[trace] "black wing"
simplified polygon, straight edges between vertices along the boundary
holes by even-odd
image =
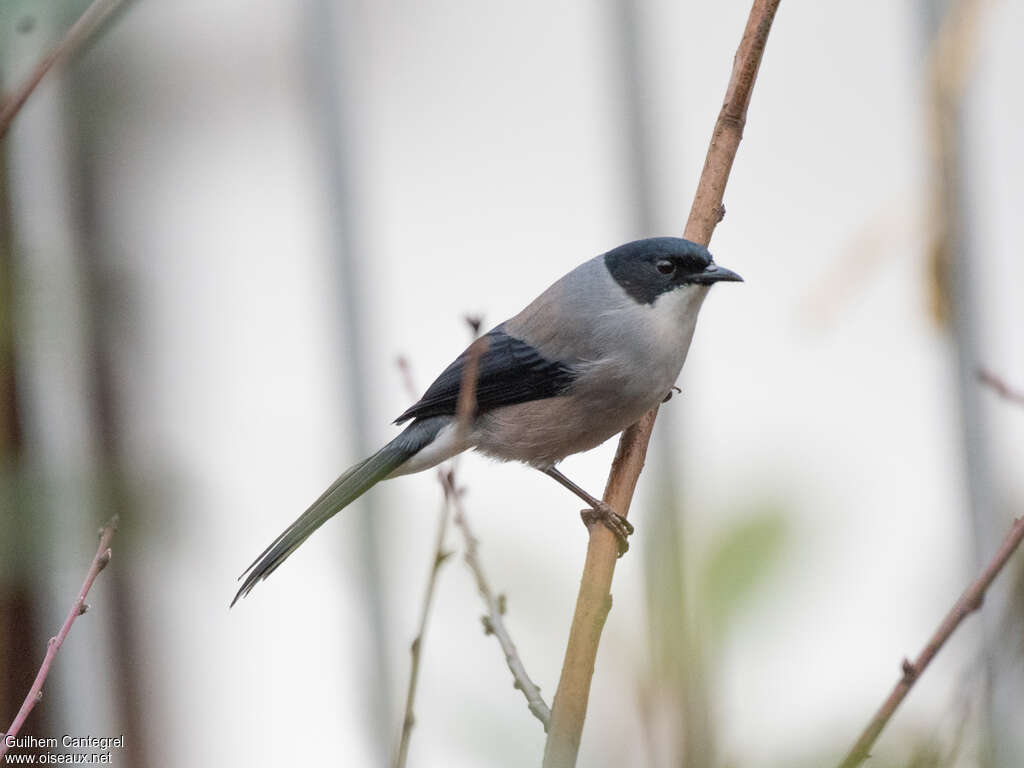
[[[535,347],[506,333],[498,327],[481,338],[488,344],[480,356],[476,391],[477,411],[481,412],[497,407],[557,396],[563,393],[576,378],[576,371],[564,362],[548,360]],[[411,419],[442,415],[454,415],[468,352],[467,348],[431,385],[421,399],[395,420],[396,425]]]

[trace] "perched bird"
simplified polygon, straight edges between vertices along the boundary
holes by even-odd
[[[241,576],[244,580],[231,605],[279,567],[317,528],[381,480],[428,469],[470,447],[496,459],[521,461],[547,474],[585,501],[594,511],[590,518],[605,523],[619,538],[621,554],[633,527],[603,502],[586,492],[555,468],[564,457],[593,448],[628,427],[669,395],[686,357],[702,303],[712,283],[743,280],[736,273],[715,264],[706,248],[682,238],[660,237],[630,242],[589,260],[559,279],[522,311],[489,331],[446,368],[419,400],[394,421],[407,427],[379,451],[345,471],[302,515],[280,534]],[[475,410],[460,424],[455,415],[465,369],[476,363]]]

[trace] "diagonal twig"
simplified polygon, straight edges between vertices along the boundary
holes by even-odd
[[[1024,405],[1024,390],[1016,389],[1007,384],[1003,379],[990,371],[985,369],[978,369],[977,374],[980,381],[991,389],[1002,398],[1018,405]]]
[[[999,549],[982,573],[964,592],[943,620],[914,662],[904,658],[902,665],[902,677],[872,719],[838,768],[855,768],[870,756],[870,751],[881,732],[912,687],[947,640],[967,616],[981,607],[985,593],[1024,538],[1024,515],[1015,521]]]
[[[55,64],[64,60],[94,34],[113,11],[121,5],[124,0],[94,0],[86,9],[79,18],[67,31],[61,40],[39,63],[18,89],[0,103],[0,140],[5,136],[14,118],[43,79]]]
[[[550,719],[550,710],[540,695],[540,689],[529,677],[503,620],[503,600],[494,596],[478,556],[478,542],[471,529],[461,498],[462,491],[456,487],[454,468],[447,473],[439,472],[446,495],[455,509],[454,523],[462,531],[465,542],[464,560],[474,574],[479,593],[484,600],[488,612],[483,618],[485,633],[495,635],[505,654],[507,664],[515,680],[515,687],[523,692],[530,710],[541,722],[547,731]],[[462,377],[456,411],[457,427],[457,440],[461,441],[469,432],[471,421],[476,409],[476,394],[481,356],[487,351],[487,337],[478,337],[481,321],[477,318],[467,316],[466,320],[475,338],[469,348]]]
[[[474,535],[462,504],[461,491],[454,486],[454,473],[447,473],[444,477],[446,493],[452,501],[455,510],[454,523],[462,532],[465,542],[464,560],[474,575],[478,590],[487,608],[487,613],[483,618],[485,632],[496,637],[504,652],[507,664],[515,680],[515,687],[523,693],[531,712],[544,726],[546,732],[549,728],[551,711],[541,696],[540,689],[530,678],[504,622],[504,601],[501,596],[495,596],[485,574],[479,558],[478,541]]]
[[[44,684],[57,654],[66,639],[75,620],[89,609],[85,600],[98,574],[109,564],[112,554],[109,546],[119,521],[118,515],[114,515],[99,532],[99,545],[81,588],[69,612],[58,633],[48,641],[46,654],[35,679],[21,707],[4,738],[0,740],[0,759],[4,756],[32,710],[42,697]]]
[[[571,768],[576,762],[600,637],[611,603],[610,589],[617,553],[615,537],[605,526],[592,526],[590,534],[585,564],[561,675],[553,704],[552,719],[545,748],[543,764],[545,768]],[[724,102],[715,125],[701,176],[683,236],[704,245],[708,244],[715,227],[724,215],[723,194],[744,128],[749,102],[769,33],[780,0],[754,0],[735,59]],[[623,433],[605,490],[604,499],[619,515],[626,515],[642,468],[657,411],[656,407]]]
[[[466,542],[465,560],[475,576],[478,588],[489,612],[484,617],[484,626],[489,634],[495,634],[504,651],[517,688],[524,692],[530,709],[547,729],[550,711],[540,695],[539,689],[529,677],[503,620],[503,597],[495,599],[485,576],[477,554],[477,541],[470,529],[456,486],[455,460],[449,469],[437,468],[437,477],[444,493],[444,503],[439,518],[434,557],[425,592],[418,633],[410,648],[412,660],[401,736],[394,764],[395,768],[403,768],[406,763],[412,731],[415,721],[414,706],[423,645],[432,605],[438,571],[451,554],[443,548],[450,510],[454,507],[456,511],[456,523],[462,531]],[[480,319],[466,317],[474,337],[467,358],[456,408],[457,440],[461,440],[467,432],[476,406],[475,394],[480,357],[486,349],[482,340],[478,339]],[[408,361],[400,357],[398,364],[406,388],[413,400],[418,396]]]

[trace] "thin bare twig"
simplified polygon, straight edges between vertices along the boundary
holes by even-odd
[[[4,137],[17,114],[42,80],[55,64],[64,60],[94,34],[115,9],[121,5],[124,0],[94,0],[65,34],[61,40],[39,63],[18,89],[0,103],[0,140]]]
[[[487,613],[483,618],[485,632],[496,637],[505,654],[506,662],[515,680],[515,687],[523,692],[530,710],[548,731],[551,715],[551,711],[541,696],[540,689],[530,678],[504,622],[504,596],[495,596],[486,577],[479,558],[478,541],[473,533],[462,503],[460,490],[455,487],[453,474],[449,473],[444,478],[446,491],[455,509],[454,523],[462,531],[465,542],[464,560],[474,574],[478,590],[487,608]]]
[[[439,569],[452,553],[444,550],[444,541],[450,509],[455,505],[466,541],[466,561],[476,577],[477,584],[488,610],[488,615],[484,617],[485,628],[497,636],[506,654],[506,659],[516,681],[516,687],[524,691],[530,708],[546,727],[551,712],[540,696],[539,689],[530,679],[502,619],[503,610],[503,598],[494,599],[476,553],[477,542],[470,530],[461,503],[457,502],[455,463],[454,459],[449,469],[437,468],[437,477],[444,493],[444,502],[439,519],[434,558],[425,593],[418,633],[411,646],[412,661],[401,737],[394,765],[401,768],[406,764],[413,726],[415,722],[414,705],[423,645]],[[472,317],[466,317],[474,338],[464,368],[456,410],[459,440],[467,433],[476,407],[475,391],[479,368],[479,360],[486,348],[479,338],[480,320]],[[417,396],[417,391],[408,361],[400,357],[398,364],[406,389],[414,400]]]
[[[493,594],[478,555],[478,541],[472,532],[461,498],[462,491],[456,487],[454,468],[447,473],[439,472],[447,497],[453,505],[455,512],[454,523],[463,533],[465,544],[464,560],[474,574],[479,592],[489,612],[482,618],[486,634],[494,634],[505,653],[506,662],[515,679],[515,687],[523,692],[530,710],[541,722],[547,731],[551,715],[550,710],[541,697],[540,689],[529,677],[503,620],[504,608],[504,599]],[[457,433],[459,441],[468,434],[476,405],[476,392],[480,358],[487,349],[487,337],[479,337],[470,345],[462,376],[456,414],[458,420]],[[477,318],[467,316],[466,320],[475,337],[479,332],[481,321]]]
[[[422,606],[418,632],[410,647],[411,659],[411,667],[402,729],[398,751],[394,764],[396,768],[403,768],[406,764],[412,729],[415,722],[414,705],[418,684],[418,678],[423,646],[434,595],[438,574],[442,566],[453,553],[444,549],[451,504],[446,493],[439,516],[434,555]]]
[[[89,609],[85,600],[98,574],[109,564],[112,555],[110,544],[119,521],[118,515],[114,515],[99,532],[99,545],[81,588],[69,612],[58,633],[48,641],[46,654],[34,681],[20,709],[8,730],[5,738],[0,740],[0,759],[7,753],[11,739],[16,736],[34,707],[42,698],[44,684],[58,652],[66,639],[75,620]]]
[[[1016,519],[998,551],[979,577],[964,592],[943,620],[914,662],[904,658],[902,665],[902,677],[870,722],[838,768],[855,768],[863,763],[881,732],[912,687],[947,640],[967,616],[981,607],[985,593],[1024,538],[1024,517]]]
[[[414,706],[418,685],[419,672],[425,638],[439,571],[452,553],[445,550],[444,546],[451,506],[445,487],[443,470],[438,469],[438,478],[445,492],[441,510],[439,515],[434,554],[422,605],[418,632],[410,647],[411,664],[401,736],[394,763],[395,768],[402,768],[406,765],[413,726],[415,722]],[[404,358],[399,358],[398,363],[406,389],[412,399],[416,399],[416,389],[408,361]]]
[[[568,768],[575,765],[579,747],[600,636],[611,604],[610,588],[617,555],[616,540],[605,526],[592,526],[581,584],[559,684],[555,696],[543,765],[547,768]],[[724,103],[715,125],[701,176],[684,233],[685,238],[707,245],[715,227],[724,215],[723,194],[743,131],[753,87],[779,0],[754,0],[743,36],[737,51]],[[605,490],[604,500],[621,515],[627,514],[635,487],[643,465],[657,410],[653,409],[622,435]]]
[[[1024,405],[1024,390],[1016,389],[1009,386],[1003,379],[991,372],[985,369],[979,369],[977,373],[979,380],[994,391],[997,395],[1010,402],[1020,405]]]

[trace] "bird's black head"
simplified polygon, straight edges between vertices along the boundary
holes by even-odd
[[[696,243],[680,238],[668,237],[659,237],[634,241],[618,247],[606,253],[604,257],[606,268],[618,284],[638,303],[651,304],[661,295],[687,285],[709,285],[721,281],[743,281],[739,275],[714,263],[711,255],[706,248]]]

